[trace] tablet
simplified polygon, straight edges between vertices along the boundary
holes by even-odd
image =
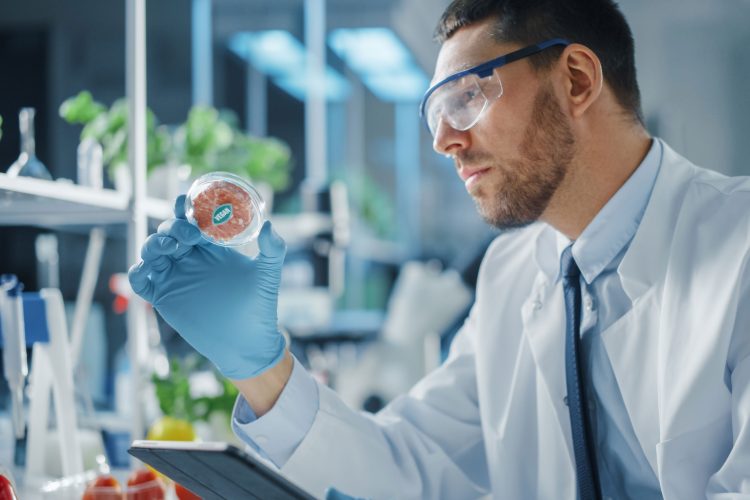
[[[315,498],[249,454],[227,443],[207,442],[186,442],[137,440],[133,442],[128,452],[135,457],[206,500],[222,499],[303,500],[315,500]]]

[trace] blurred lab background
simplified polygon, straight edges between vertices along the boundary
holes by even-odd
[[[51,191],[0,177],[0,273],[15,274],[28,293],[50,288],[61,290],[73,351],[77,424],[111,436],[132,436],[132,411],[142,411],[142,431],[166,414],[189,422],[205,439],[231,439],[227,421],[234,395],[170,328],[149,311],[141,335],[147,347],[138,396],[134,396],[128,328],[129,289],[123,276],[132,260],[133,235],[128,227],[130,204],[111,209],[105,199],[127,200],[134,186],[127,159],[127,83],[133,71],[145,71],[148,151],[147,214],[149,233],[171,212],[171,202],[198,174],[225,169],[246,176],[261,189],[279,231],[289,244],[280,307],[280,321],[290,336],[294,353],[319,377],[336,388],[349,404],[373,412],[441,362],[471,303],[478,264],[494,232],[482,222],[449,160],[431,151],[431,138],[419,120],[418,103],[431,78],[438,47],[431,34],[447,0],[146,0],[144,30],[127,31],[125,0],[28,0],[0,2],[0,172],[5,173],[22,152],[20,115],[35,143],[35,155],[56,184]],[[647,128],[696,163],[731,175],[750,174],[750,110],[749,1],[625,0],[620,3],[634,31],[639,79]],[[11,443],[9,390],[4,382],[0,386],[0,413],[6,421],[0,429],[0,449]],[[138,70],[128,67],[127,49],[145,42],[145,64]],[[111,463],[124,460],[116,441],[105,443]],[[48,474],[59,475],[59,466],[46,464]]]

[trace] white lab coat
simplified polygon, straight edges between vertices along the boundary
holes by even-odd
[[[375,417],[351,411],[328,389],[320,385],[320,406],[311,428],[281,471],[318,496],[330,485],[348,493],[373,498],[478,498],[489,491],[494,498],[523,498],[574,499],[576,495],[574,465],[564,372],[564,329],[557,323],[564,315],[561,285],[549,283],[534,259],[535,240],[549,226],[538,224],[499,236],[486,255],[479,277],[476,301],[468,320],[456,338],[448,361]],[[625,291],[634,303],[631,310],[601,334],[636,435],[667,499],[718,498],[750,498],[750,269],[747,265],[750,245],[750,179],[730,178],[694,166],[665,145],[661,168],[642,222],[618,270]]]

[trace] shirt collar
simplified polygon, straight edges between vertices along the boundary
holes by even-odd
[[[535,252],[538,267],[555,283],[560,277],[560,257],[564,249],[573,242],[572,254],[584,278],[589,285],[614,260],[629,243],[635,234],[645,211],[660,167],[663,149],[660,139],[654,139],[647,154],[639,166],[625,183],[613,196],[588,225],[578,239],[574,242],[549,226],[538,236]]]

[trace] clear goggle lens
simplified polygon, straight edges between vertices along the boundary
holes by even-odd
[[[463,131],[468,129],[475,125],[488,105],[490,101],[500,97],[503,91],[501,82],[495,73],[482,79],[476,75],[470,74],[442,85],[431,94],[425,106],[425,114],[429,130],[434,137],[440,121],[445,120],[453,129]]]

